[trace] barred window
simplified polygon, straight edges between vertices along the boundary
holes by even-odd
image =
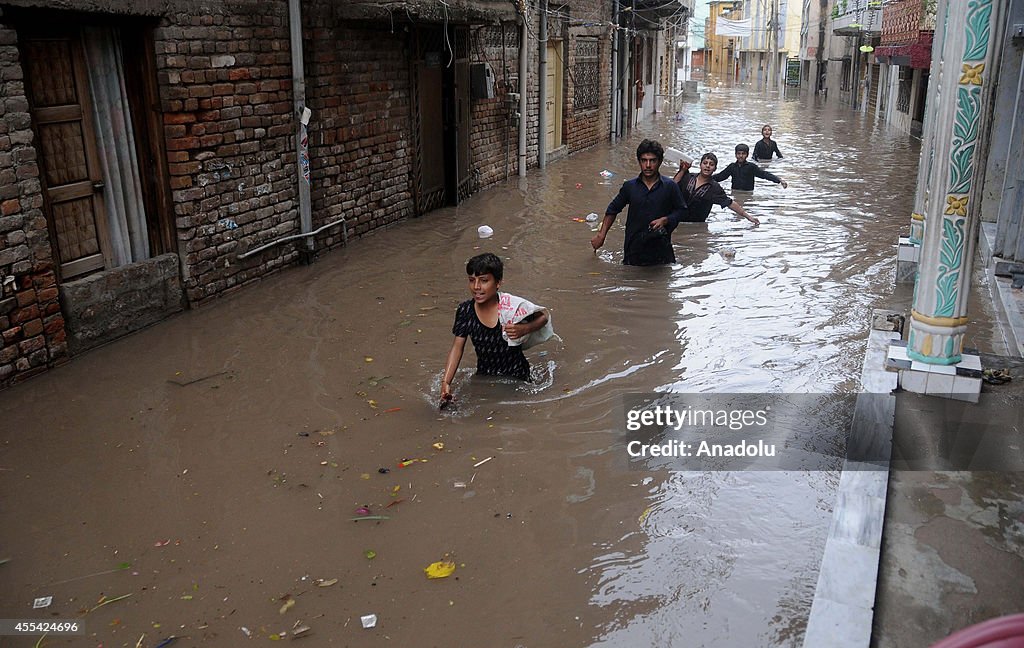
[[[581,37],[576,38],[575,51],[575,59],[573,69],[574,91],[574,98],[573,103],[574,109],[583,110],[597,108],[600,91],[599,39],[595,37]]]
[[[896,110],[903,113],[909,113],[911,97],[912,81],[912,69],[900,66],[900,73],[896,106]]]

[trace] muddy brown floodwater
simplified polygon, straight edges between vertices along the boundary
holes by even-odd
[[[80,618],[86,637],[46,637],[46,646],[143,646],[177,635],[176,646],[253,646],[305,624],[308,646],[799,646],[809,610],[838,480],[838,472],[673,472],[628,462],[621,435],[623,396],[637,392],[856,393],[871,307],[890,305],[897,236],[907,229],[919,155],[917,142],[844,110],[829,111],[808,96],[775,98],[722,89],[641,125],[626,141],[594,149],[379,234],[73,360],[65,366],[0,394],[0,560],[0,618]],[[763,123],[772,123],[783,154],[769,169],[790,182],[788,190],[761,180],[745,207],[764,222],[758,229],[718,208],[709,224],[683,224],[674,236],[679,265],[653,269],[623,268],[621,219],[598,255],[590,250],[591,225],[572,220],[604,209],[622,181],[635,173],[634,146],[646,135],[695,155],[713,149],[725,166],[737,141],[753,144]],[[439,415],[434,405],[457,302],[467,298],[464,262],[479,251],[494,251],[506,259],[505,289],[549,307],[561,339],[529,350],[537,381],[532,385],[469,379],[476,357],[468,351],[457,381],[458,411]],[[458,567],[448,579],[427,580],[423,568],[449,556]],[[363,505],[387,520],[350,521]],[[32,646],[38,637],[4,638],[4,646]],[[53,596],[50,608],[32,610],[35,597]],[[360,615],[377,614],[376,628],[362,629]],[[488,241],[476,237],[481,223],[496,230]]]

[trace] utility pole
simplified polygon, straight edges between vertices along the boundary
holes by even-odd
[[[777,90],[779,85],[779,78],[778,69],[779,65],[778,56],[778,40],[779,36],[778,15],[778,0],[772,0],[772,6],[770,23],[772,28],[769,31],[771,39],[770,48],[769,48],[771,57],[769,67],[769,81]]]
[[[539,17],[538,56],[539,60],[538,83],[538,163],[539,169],[545,169],[547,164],[546,138],[548,117],[547,110],[548,93],[552,92],[547,86],[547,0],[541,0],[539,4]]]

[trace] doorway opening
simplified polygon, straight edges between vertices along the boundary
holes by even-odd
[[[443,206],[456,205],[473,192],[470,171],[470,73],[467,29],[463,26],[452,27],[422,26],[414,32],[414,80],[415,86],[413,107],[416,144],[416,161],[414,165],[416,202],[416,214],[422,214]]]

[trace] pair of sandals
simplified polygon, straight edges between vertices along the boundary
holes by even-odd
[[[1013,378],[1009,370],[1004,368],[1005,369],[987,369],[983,371],[983,379],[987,384],[998,385],[1010,382]]]

